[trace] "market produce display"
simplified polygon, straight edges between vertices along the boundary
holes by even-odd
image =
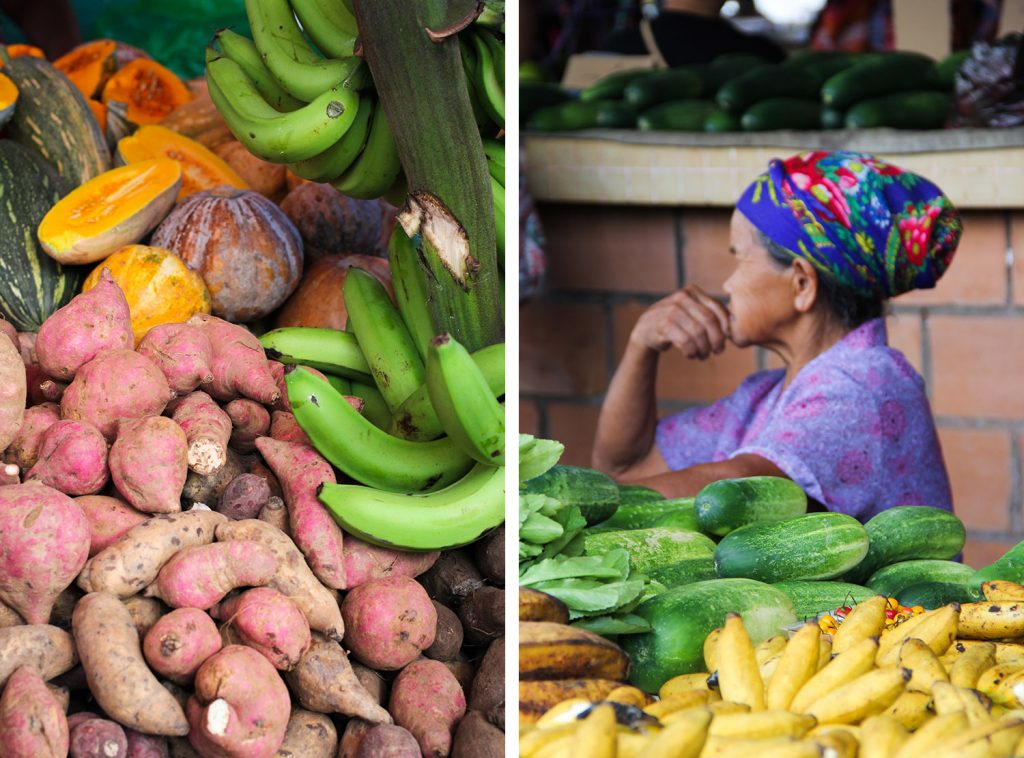
[[[644,486],[618,485],[599,471],[555,464],[561,450],[556,442],[527,440],[546,449],[547,457],[532,463],[520,488],[520,754],[524,756],[601,755],[638,756],[909,756],[935,753],[945,756],[1012,756],[1024,749],[1024,698],[1013,689],[1024,675],[1024,542],[993,563],[977,570],[956,560],[966,540],[963,525],[954,514],[926,506],[901,506],[881,512],[863,524],[843,514],[807,512],[807,497],[792,481],[761,477],[714,482],[694,497],[671,500]]]
[[[206,77],[185,83],[143,51],[109,39],[89,41],[55,62],[21,46],[0,47],[0,205],[9,221],[0,232],[0,672],[0,755],[11,758],[167,756],[238,757],[500,756],[504,754],[504,363],[502,281],[504,181],[502,4],[452,20],[366,2],[254,0],[245,4],[251,29],[218,31],[205,53]]]
[[[555,85],[529,81],[521,83],[521,119],[526,128],[544,132],[571,131],[595,128],[635,128],[645,131],[705,132],[886,128],[919,129],[943,129],[951,113],[955,73],[968,55],[960,50],[937,62],[922,54],[901,51],[863,53],[804,51],[779,64],[770,64],[749,54],[727,53],[706,64],[697,64],[665,70],[631,70],[612,74],[576,93],[563,92]]]

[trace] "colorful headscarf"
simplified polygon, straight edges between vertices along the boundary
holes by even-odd
[[[800,154],[784,160],[772,159],[767,172],[758,177],[742,195],[736,207],[766,236],[795,256],[803,257],[842,286],[872,299],[886,299],[913,289],[932,288],[951,262],[961,235],[963,222],[949,199],[930,181],[863,153],[818,151]]]

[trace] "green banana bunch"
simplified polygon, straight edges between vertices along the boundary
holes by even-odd
[[[349,268],[343,284],[343,294],[349,318],[349,322],[379,390],[390,410],[394,410],[424,382],[424,365],[413,340],[397,308],[391,300],[383,284],[374,276],[359,268]]]
[[[496,231],[496,245],[499,264],[504,260],[505,248],[505,189],[492,175],[491,180],[492,196],[494,207]]]
[[[349,168],[330,184],[349,197],[364,199],[378,198],[392,187],[401,172],[402,168],[398,151],[385,115],[382,103],[378,101],[375,105],[365,146],[362,151]]]
[[[266,332],[259,338],[268,358],[285,364],[310,366],[327,374],[343,377],[359,382],[373,383],[372,374],[355,335],[347,332],[327,328],[307,327],[285,327]]]
[[[506,184],[505,175],[505,169],[506,163],[504,142],[490,138],[484,138],[482,141],[489,172],[492,178],[498,182],[503,188]]]
[[[476,124],[482,130],[491,127],[491,119],[483,103],[483,98],[477,90],[476,81],[477,77],[475,73],[478,63],[473,46],[468,40],[468,33],[459,36],[461,58],[470,102]]]
[[[413,440],[424,441],[438,438],[445,432],[431,402],[428,386],[424,384],[409,396],[395,412],[389,430],[391,434]],[[505,343],[498,343],[478,350],[471,354],[473,359],[487,383],[494,397],[501,397],[505,391]]]
[[[476,91],[493,123],[500,128],[504,128],[504,46],[489,32],[472,26],[468,29],[470,42],[476,55],[476,64],[473,70]]]
[[[278,111],[294,111],[306,104],[294,98],[281,88],[262,62],[260,54],[252,40],[226,28],[218,31],[215,35],[215,43],[223,56],[231,59],[240,66],[263,98]]]
[[[397,224],[390,237],[388,247],[390,268],[396,303],[403,320],[411,335],[421,358],[426,359],[429,344],[435,335],[428,302],[429,296],[426,285],[425,272],[419,264],[417,249],[400,224]]]
[[[405,495],[386,492],[356,485],[324,484],[318,497],[338,523],[347,531],[366,541],[386,547],[424,551],[449,549],[474,542],[487,532],[501,524],[504,519],[504,467],[477,464],[468,474],[446,488],[424,495]]]
[[[426,383],[430,399],[445,432],[455,444],[476,461],[493,465],[504,465],[505,445],[505,415],[503,407],[496,400],[486,379],[468,351],[458,342],[446,334],[440,334],[431,341],[426,364]]]
[[[291,171],[302,178],[317,182],[328,182],[336,179],[349,168],[364,149],[369,131],[370,122],[374,109],[374,102],[364,94],[359,97],[358,111],[352,125],[342,138],[322,153],[312,158],[288,165]]]
[[[307,434],[317,451],[336,467],[355,480],[376,489],[402,493],[420,493],[441,489],[455,482],[472,467],[472,460],[448,438],[427,442],[414,442],[397,438],[378,428],[350,405],[329,383],[299,367],[286,374],[285,380],[290,404],[297,422]]]
[[[357,57],[337,58],[324,58],[311,48],[298,25],[288,0],[245,0],[245,7],[254,41],[266,66],[281,87],[294,97],[305,102],[313,102],[325,91],[334,88],[360,89],[368,83],[368,76],[362,59]]]
[[[290,0],[291,6],[303,29],[320,51],[332,58],[348,58],[353,56],[358,32],[358,27],[354,15],[343,3],[336,0]]]
[[[352,380],[350,394],[361,399],[364,404],[362,414],[377,427],[385,431],[389,430],[392,423],[392,415],[383,397],[371,379],[369,383]]]

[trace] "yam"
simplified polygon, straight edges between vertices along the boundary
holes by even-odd
[[[505,639],[504,635],[492,642],[482,660],[472,683],[470,691],[469,708],[483,714],[490,723],[503,730],[505,726]]]
[[[476,565],[480,570],[485,578],[497,585],[503,587],[505,582],[505,525],[503,524],[473,544],[472,549],[473,557]]]
[[[243,473],[233,479],[224,490],[216,506],[215,510],[234,520],[256,518],[271,496],[270,489],[266,481],[258,475],[249,473]]]
[[[504,620],[505,594],[503,589],[487,586],[482,586],[473,591],[459,606],[459,615],[465,634],[466,642],[471,645],[479,645],[486,644],[504,634]]]
[[[505,752],[505,733],[493,725],[481,714],[475,711],[470,711],[460,721],[455,734],[451,756],[455,758],[504,758]]]
[[[420,758],[421,754],[420,746],[413,734],[406,729],[392,724],[381,724],[370,729],[360,741],[354,758],[377,758],[384,756],[391,758]]]
[[[124,729],[117,723],[108,719],[92,718],[77,723],[70,733],[70,758],[126,758],[128,749],[128,741]]]
[[[288,723],[283,743],[276,752],[276,758],[335,758],[338,745],[338,734],[333,722],[325,715],[311,712],[300,708],[293,707]]]
[[[128,748],[126,758],[169,758],[170,754],[168,741],[165,737],[145,734],[131,729],[125,729]]]
[[[228,447],[224,466],[208,475],[202,475],[190,470],[182,493],[182,499],[184,504],[191,507],[198,503],[211,507],[217,505],[227,486],[232,480],[243,473],[247,473],[250,466],[249,460]]]
[[[196,672],[207,659],[221,649],[221,638],[216,625],[208,614],[195,608],[181,608],[172,611],[161,618],[147,631],[142,643],[143,654],[147,663],[153,671],[175,683],[185,685],[191,683]]]
[[[450,608],[457,608],[464,599],[484,583],[483,577],[464,549],[444,550],[435,563],[419,579],[431,598]]]
[[[339,743],[337,758],[355,758],[360,743],[365,736],[375,725],[357,718],[352,718],[347,723]]]
[[[411,663],[400,672],[393,683],[389,710],[396,724],[407,729],[415,736],[424,756],[447,756],[450,752],[452,736],[455,726],[465,713],[466,703],[464,693],[457,680],[442,663],[427,659],[421,659]]]
[[[431,601],[434,605],[437,616],[437,621],[433,644],[423,651],[424,656],[435,660],[445,661],[454,659],[462,647],[464,635],[461,622],[455,612],[435,601]]]
[[[124,421],[119,424],[117,437],[110,449],[109,462],[112,481],[120,494],[137,510],[147,513],[173,513],[181,510],[181,494],[188,474],[188,441],[182,428],[174,421],[162,416],[152,416],[141,419]]]
[[[398,670],[414,660],[433,643],[437,620],[436,611],[425,591],[415,580],[405,577],[394,577],[365,583],[347,593],[341,608],[347,632],[345,640],[355,657],[366,665],[379,670]]]

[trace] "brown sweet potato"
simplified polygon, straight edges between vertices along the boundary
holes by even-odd
[[[443,551],[433,566],[419,578],[420,583],[424,586],[431,598],[450,608],[457,608],[465,598],[484,583],[483,577],[464,549]]]
[[[248,453],[254,451],[256,438],[266,435],[269,431],[271,422],[270,415],[263,405],[247,398],[239,398],[229,402],[224,406],[224,410],[231,420],[232,430],[230,441],[231,446],[241,452]]]
[[[60,686],[47,682],[46,687],[57,703],[62,712],[66,713],[70,705],[70,699],[71,695],[69,687],[64,686]]]
[[[333,722],[325,715],[312,712],[293,706],[283,742],[275,754],[276,758],[335,758],[338,745],[338,734]]]
[[[152,360],[164,374],[171,389],[179,395],[185,395],[204,385],[212,383],[212,346],[206,334],[196,327],[185,323],[169,323],[156,326],[145,333],[136,350]]]
[[[190,470],[182,493],[182,501],[189,506],[200,503],[212,508],[219,503],[225,489],[232,480],[243,473],[247,473],[250,465],[249,459],[228,448],[226,452],[226,462],[221,468],[208,475],[202,475]]]
[[[231,420],[206,392],[195,391],[175,401],[172,418],[184,431],[187,441],[187,458],[188,468],[200,475],[210,475],[225,465],[232,427]]]
[[[271,496],[270,489],[266,481],[258,475],[249,473],[243,473],[233,479],[224,490],[219,501],[214,509],[233,520],[256,518]]]
[[[141,595],[135,595],[122,600],[128,610],[138,634],[140,640],[144,639],[149,630],[165,615],[169,612],[169,608],[156,598],[148,598]]]
[[[23,625],[25,622],[17,612],[0,602],[0,629]]]
[[[62,758],[67,755],[69,741],[67,721],[63,710],[48,689],[37,671],[29,666],[21,666],[15,670],[9,678],[0,698],[0,754],[8,758]]]
[[[93,718],[78,722],[70,732],[70,758],[125,758],[128,750],[128,742],[124,729],[117,723],[107,719]]]
[[[456,679],[464,692],[469,692],[476,674],[477,669],[464,653],[460,652],[454,659],[442,662]]]
[[[453,748],[451,754],[452,758],[504,758],[505,752],[505,733],[494,726],[481,714],[475,711],[470,711],[460,721],[454,739]]]
[[[94,592],[83,598],[75,608],[73,623],[74,639],[92,694],[105,713],[122,725],[150,734],[183,736],[188,733],[189,725],[180,707],[173,697],[160,683],[146,665],[137,631],[128,610],[118,598],[108,593]]]
[[[89,522],[91,539],[89,553],[91,557],[115,542],[132,528],[146,520],[149,516],[137,510],[118,498],[101,495],[88,495],[74,498]]]
[[[224,598],[231,590],[238,587],[264,585],[273,578],[277,565],[272,550],[258,543],[247,541],[231,541],[183,548],[168,560],[160,570],[155,581],[143,593],[148,597],[158,597],[173,608],[185,607],[207,609]]]
[[[503,524],[472,545],[472,550],[474,559],[477,566],[485,577],[498,586],[504,586],[505,580],[505,525]]]
[[[410,552],[377,546],[346,534],[344,552],[344,558],[347,588],[351,589],[371,580],[395,576],[416,577],[430,569],[439,557],[440,552]]]
[[[466,642],[471,645],[479,645],[486,644],[504,634],[504,618],[505,596],[504,590],[489,586],[482,586],[473,591],[459,606],[459,616],[464,628]]]
[[[285,673],[285,678],[303,708],[320,713],[340,713],[374,723],[391,723],[391,717],[374,699],[362,684],[350,665],[344,649],[337,643],[318,634],[313,634],[310,647],[293,670]]]
[[[279,497],[271,496],[261,509],[259,514],[258,519],[272,525],[285,534],[290,536],[288,512],[283,500]]]
[[[181,510],[181,493],[188,474],[188,441],[182,427],[171,419],[161,416],[152,416],[141,419],[123,421],[119,424],[117,437],[110,449],[109,464],[112,480],[119,493],[135,508],[146,513],[173,513]]]
[[[203,662],[221,649],[221,638],[216,625],[208,614],[195,608],[181,608],[172,611],[161,618],[150,628],[142,642],[142,650],[147,663],[153,671],[175,683],[185,685],[190,683]]]
[[[24,474],[26,481],[38,482],[71,496],[95,494],[102,490],[109,479],[107,443],[98,429],[91,424],[83,421],[61,420],[50,425],[42,435],[36,464]]]
[[[0,338],[0,450],[5,450],[18,435],[27,403],[27,375],[16,340],[13,341],[4,333]]]
[[[232,643],[244,644],[262,654],[279,670],[288,671],[294,668],[311,645],[311,636],[308,622],[296,604],[281,592],[265,587],[257,587],[230,598],[211,609],[211,615],[224,623],[222,629]]]
[[[415,736],[424,756],[448,756],[450,749],[454,727],[465,713],[466,703],[464,694],[457,680],[442,663],[427,659],[421,659],[411,663],[403,669],[393,683],[389,708],[395,723],[409,730]]]
[[[366,735],[375,725],[357,718],[352,718],[347,723],[339,743],[337,758],[355,758],[360,743]]]
[[[470,690],[469,706],[471,710],[481,712],[490,722],[503,731],[505,727],[505,639],[503,635],[492,642],[481,661]]]
[[[455,612],[436,601],[432,601],[437,614],[436,630],[433,644],[422,652],[425,656],[434,660],[445,661],[454,659],[462,647],[464,634],[461,622]]]
[[[388,758],[420,758],[421,754],[420,746],[413,734],[403,727],[390,724],[381,724],[370,729],[360,741],[354,758],[380,758],[384,756]]]
[[[49,619],[49,623],[64,629],[70,630],[74,607],[84,594],[76,585],[71,584],[60,593],[55,600]]]
[[[388,701],[388,683],[382,675],[374,670],[357,662],[350,663],[353,671],[360,682],[371,696],[376,703],[383,705]]]
[[[366,665],[379,670],[398,670],[414,660],[433,643],[437,620],[436,611],[425,591],[415,580],[405,577],[394,577],[367,582],[349,592],[342,603],[342,613],[346,628],[345,640],[355,657]]]

